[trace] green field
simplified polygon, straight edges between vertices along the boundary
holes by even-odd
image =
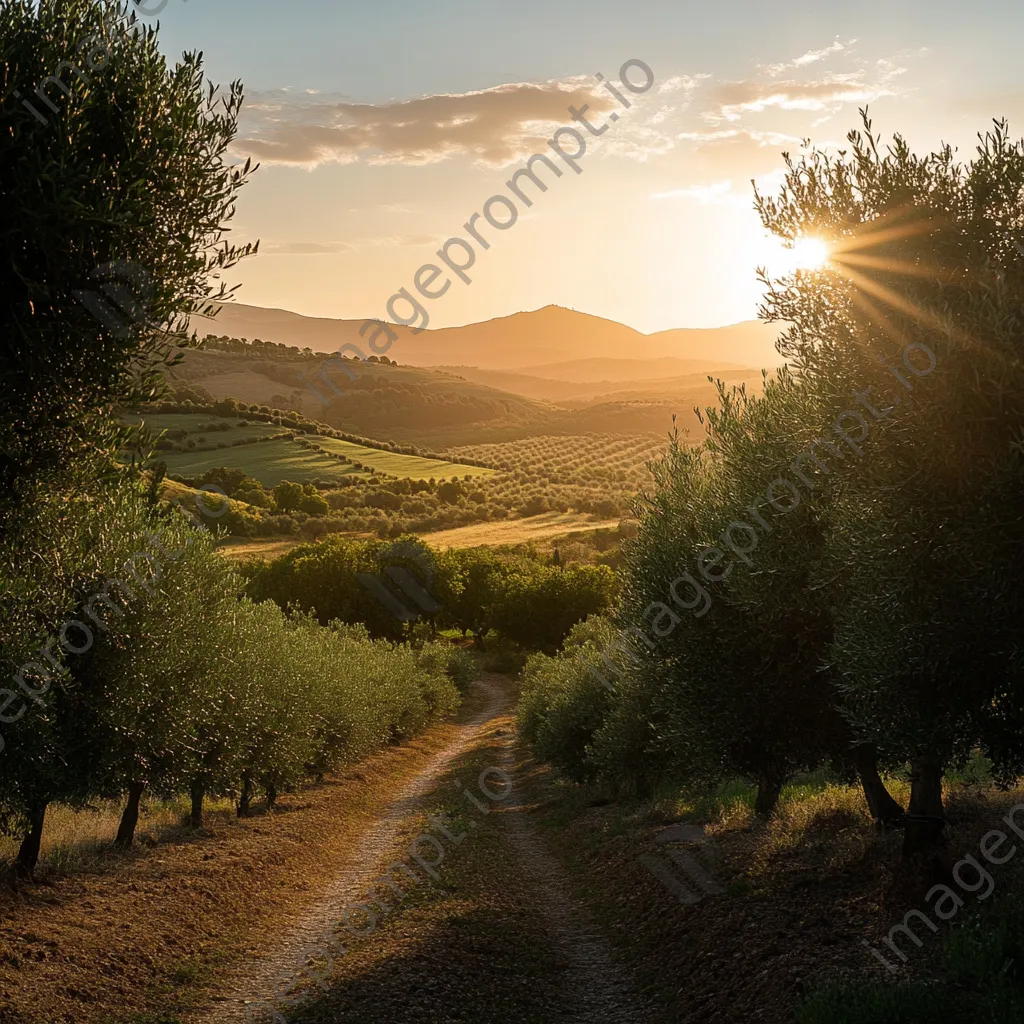
[[[184,430],[189,437],[175,440],[178,445],[192,444],[188,450],[158,452],[157,457],[166,463],[169,475],[193,479],[216,467],[240,468],[268,488],[284,480],[299,482],[371,476],[366,472],[317,452],[310,452],[295,442],[286,439],[258,442],[258,438],[287,432],[287,428],[271,423],[240,419],[220,417],[207,413],[165,413],[146,415],[145,420],[155,438],[165,431]],[[390,477],[420,479],[491,475],[495,470],[422,457],[399,454],[318,435],[302,435],[326,449]],[[140,417],[125,417],[130,422],[139,422]],[[250,443],[236,445],[231,442],[242,439]]]
[[[356,477],[367,477],[371,475],[320,453],[308,451],[291,441],[283,439],[230,448],[187,452],[162,452],[159,457],[166,463],[168,475],[193,479],[216,467],[240,468],[267,487],[271,487],[282,481],[307,482],[314,479],[331,480]]]
[[[320,437],[316,441],[327,450],[341,454],[347,458],[375,468],[380,473],[391,476],[418,479],[457,477],[479,477],[491,475],[497,472],[492,469],[384,451],[359,445],[336,438]]]
[[[195,450],[206,450],[232,446],[233,442],[241,440],[250,441],[284,432],[288,429],[272,423],[225,418],[209,415],[183,414],[156,414],[147,416],[145,420],[154,438],[158,438],[163,431],[185,430]],[[125,417],[129,422],[138,423],[141,417]],[[184,443],[179,439],[172,439],[179,443]],[[227,429],[222,428],[226,423]]]

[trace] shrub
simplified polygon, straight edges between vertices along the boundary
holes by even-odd
[[[418,662],[435,673],[444,672],[452,681],[460,693],[464,693],[479,674],[477,662],[471,653],[463,648],[444,640],[430,642],[423,645],[418,655]]]

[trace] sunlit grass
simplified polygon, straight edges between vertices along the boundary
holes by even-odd
[[[124,805],[114,801],[103,801],[91,808],[77,811],[62,805],[53,805],[47,810],[37,873],[52,877],[61,877],[83,871],[99,870],[117,853],[113,845]],[[182,795],[169,800],[159,799],[143,800],[136,832],[136,844],[153,844],[180,829],[189,811],[188,796]],[[203,811],[208,814],[234,813],[234,805],[230,799],[207,799]],[[0,864],[11,862],[17,853],[20,841],[10,838],[0,838]]]

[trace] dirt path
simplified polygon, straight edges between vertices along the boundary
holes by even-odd
[[[533,890],[549,934],[568,967],[571,1000],[576,1009],[569,1020],[581,1024],[600,1021],[604,1024],[637,1024],[644,1019],[626,972],[619,959],[582,908],[572,901],[569,875],[546,849],[530,819],[530,811],[535,807],[521,785],[515,785],[511,801],[503,807],[503,820],[526,882]],[[521,776],[515,733],[509,732],[502,745],[501,766],[518,781]]]
[[[366,902],[375,879],[379,880],[415,820],[424,813],[425,799],[473,746],[487,736],[491,761],[513,778],[511,797],[492,808],[504,869],[488,879],[480,909],[492,898],[513,892],[541,934],[536,937],[550,952],[552,971],[542,982],[525,962],[515,966],[523,984],[533,982],[546,990],[550,1016],[542,1018],[573,1024],[599,1021],[611,1024],[639,1024],[645,1019],[631,991],[626,971],[585,912],[570,898],[571,883],[564,869],[546,849],[530,816],[535,804],[524,781],[509,704],[508,678],[487,674],[475,683],[476,697],[483,706],[464,723],[449,744],[429,759],[340,865],[333,883],[309,902],[306,912],[283,936],[272,953],[240,970],[228,995],[211,1010],[193,1018],[194,1024],[229,1024],[287,1020],[287,1004],[273,994],[287,992],[292,980],[320,976],[326,996],[311,990],[306,1005],[313,1020],[334,1020],[338,1009],[347,1002],[346,989],[365,984],[366,972],[346,956],[340,973],[330,971],[324,952],[346,909]],[[383,939],[380,945],[380,983],[394,1012],[418,1012],[401,961]],[[472,985],[486,1003],[495,980],[484,973],[473,978]],[[454,882],[453,895],[464,902],[475,897]],[[500,1019],[498,1003],[487,1007],[488,1019]]]
[[[473,684],[483,693],[484,707],[463,724],[450,743],[434,755],[404,787],[397,798],[339,868],[336,879],[327,890],[318,894],[305,915],[282,938],[274,954],[248,966],[241,974],[231,994],[220,1001],[214,1010],[193,1018],[196,1024],[230,1024],[254,1020],[281,1020],[267,1010],[278,992],[285,991],[289,980],[300,977],[308,964],[322,961],[334,928],[347,907],[362,903],[373,880],[379,876],[378,868],[399,840],[403,823],[416,809],[421,798],[432,789],[446,769],[471,742],[479,731],[509,703],[507,680],[492,675]],[[255,1004],[247,1014],[246,1004]]]

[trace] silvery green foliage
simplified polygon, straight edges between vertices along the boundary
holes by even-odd
[[[99,447],[115,452],[124,434],[114,414],[117,406],[151,398],[160,390],[160,370],[175,363],[190,342],[189,315],[208,312],[230,292],[216,279],[254,248],[227,243],[223,233],[233,214],[235,198],[251,172],[249,163],[235,168],[226,159],[243,97],[240,82],[221,90],[204,79],[201,53],[186,54],[172,66],[160,51],[156,27],[144,27],[125,4],[108,0],[32,3],[16,0],[0,5],[0,64],[4,69],[5,100],[0,108],[0,192],[5,198],[0,231],[0,453],[0,516],[28,497],[39,480],[51,480]]]
[[[101,796],[116,797],[134,783],[167,794],[184,791],[199,780],[208,794],[237,793],[243,778],[279,790],[363,757],[392,740],[406,739],[458,705],[458,692],[441,659],[423,658],[409,646],[371,639],[363,626],[321,625],[303,614],[288,615],[271,602],[256,604],[242,596],[244,582],[214,549],[212,534],[189,523],[179,512],[154,507],[142,491],[121,486],[81,496],[54,493],[36,509],[31,553],[19,542],[0,546],[0,564],[8,598],[0,607],[0,648],[5,678],[20,677],[4,727],[2,810],[11,828],[33,808],[56,800],[79,805]],[[47,646],[58,666],[45,674],[39,650]]]

